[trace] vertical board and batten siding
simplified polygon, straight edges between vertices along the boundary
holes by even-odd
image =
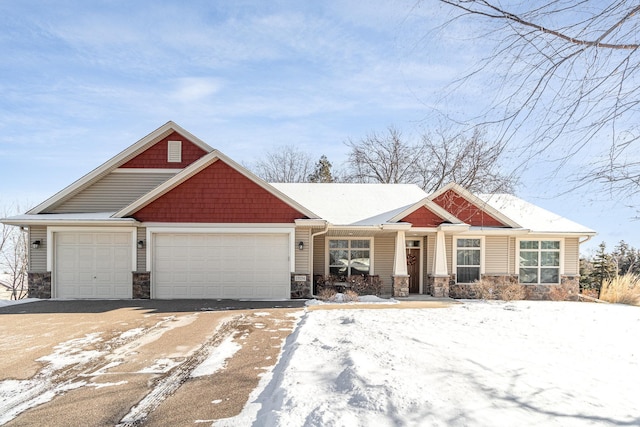
[[[508,274],[509,268],[509,236],[487,236],[485,239],[485,266],[484,273],[490,275],[501,275]]]
[[[175,175],[174,173],[159,172],[139,173],[125,173],[115,172],[110,174],[74,195],[48,211],[48,213],[110,212],[120,210]]]
[[[313,264],[313,275],[325,275],[325,239],[326,235],[322,234],[314,237]]]
[[[136,246],[136,267],[138,272],[147,272],[146,259],[146,254],[148,241],[147,243],[146,238],[146,227],[137,227]],[[137,242],[141,240],[145,243],[142,249],[137,248]]]
[[[46,226],[29,226],[29,238],[28,242],[29,246],[29,262],[28,269],[32,272],[47,272],[47,261],[46,256],[48,243],[46,238],[47,236],[47,231]],[[40,240],[41,246],[37,249],[32,249],[30,245],[35,240]]]
[[[310,273],[309,268],[309,261],[310,241],[311,229],[307,228],[303,229],[295,229],[295,240],[294,244],[295,250],[295,273],[306,274]],[[301,252],[298,248],[298,244],[303,241],[304,248]]]
[[[564,243],[564,274],[569,275],[575,275],[579,274],[579,238],[565,238]]]
[[[395,234],[384,234],[374,237],[374,244],[373,252],[374,260],[374,270],[373,274],[378,275],[383,284],[383,294],[392,294],[392,285],[393,265],[395,254]]]

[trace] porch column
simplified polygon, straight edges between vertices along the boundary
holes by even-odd
[[[396,234],[395,251],[392,280],[393,286],[393,296],[398,297],[409,297],[409,276],[407,270],[406,252],[405,231],[403,230],[398,230]]]
[[[436,234],[436,241],[434,257],[434,271],[429,279],[431,291],[431,295],[435,297],[449,297],[449,281],[450,277],[448,272],[446,258],[446,251],[445,236],[443,231],[438,230]]]

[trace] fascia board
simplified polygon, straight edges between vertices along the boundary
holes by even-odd
[[[27,212],[29,214],[37,214],[48,208],[68,196],[72,194],[95,179],[115,169],[119,166],[129,157],[163,134],[171,130],[178,132],[207,152],[211,152],[214,149],[172,121],[170,121],[147,135],[112,158],[85,175],[54,195]]]
[[[449,190],[453,190],[469,202],[483,209],[500,221],[513,228],[521,228],[523,227],[501,212],[491,206],[486,202],[475,195],[458,184],[454,183],[450,183],[428,196],[428,199],[432,201],[439,196]]]

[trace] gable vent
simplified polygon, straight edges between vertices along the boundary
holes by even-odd
[[[168,163],[182,163],[182,152],[181,148],[182,144],[182,141],[168,141]]]

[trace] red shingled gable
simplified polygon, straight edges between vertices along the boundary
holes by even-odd
[[[507,227],[507,226],[477,206],[468,201],[453,190],[448,190],[434,199],[433,201],[459,219],[464,222],[473,226],[502,227]]]
[[[218,160],[136,212],[132,216],[141,221],[199,223],[291,223],[296,219],[305,218],[305,216],[222,161]]]
[[[180,169],[184,168],[197,160],[207,154],[204,150],[176,132],[173,133],[159,141],[120,167],[123,168],[159,168]],[[182,141],[182,162],[178,163],[168,163],[168,146],[167,142],[170,141]]]
[[[425,207],[421,207],[410,214],[403,218],[400,222],[404,222],[411,223],[413,227],[436,227],[446,221],[434,213],[430,210]]]

